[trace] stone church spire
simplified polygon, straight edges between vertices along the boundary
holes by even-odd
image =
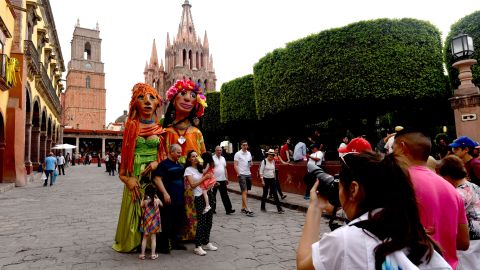
[[[157,54],[155,38],[153,41],[152,53],[151,54],[149,65],[150,68],[158,67],[158,58]]]
[[[205,31],[204,37],[204,41],[203,46],[204,48],[208,48],[209,46],[207,35],[207,31]]]
[[[191,11],[191,6],[188,0],[185,0],[184,4],[182,5],[183,9],[182,15],[177,35],[177,41],[180,42],[182,41],[187,42],[187,41],[191,42],[195,42],[196,40],[196,34]]]

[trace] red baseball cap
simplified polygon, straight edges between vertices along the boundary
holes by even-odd
[[[369,142],[366,140],[362,138],[355,138],[351,140],[346,147],[342,147],[338,149],[338,152],[341,153],[358,152],[358,153],[366,151],[372,151],[372,148]]]

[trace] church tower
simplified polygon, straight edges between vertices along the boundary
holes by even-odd
[[[78,20],[74,30],[71,45],[71,59],[68,65],[67,82],[67,87],[65,93],[65,105],[63,115],[63,121],[64,125],[74,129],[101,130],[105,128],[106,114],[106,95],[104,65],[101,61],[101,43],[99,27],[97,22],[96,29],[88,29],[80,27]]]
[[[159,93],[162,98],[165,98],[165,92],[176,80],[180,80],[185,77],[190,79],[198,84],[207,92],[215,91],[216,87],[216,78],[215,71],[213,67],[213,58],[209,51],[209,45],[206,30],[202,42],[201,38],[196,33],[191,10],[191,6],[188,0],[185,0],[182,6],[183,10],[177,34],[171,43],[169,33],[167,33],[165,52],[165,67],[163,61],[159,63],[157,54],[156,45],[154,39],[150,62],[146,63],[144,74],[146,83],[154,87]]]

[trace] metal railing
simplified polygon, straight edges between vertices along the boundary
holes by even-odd
[[[29,40],[25,40],[24,47],[24,53],[27,59],[27,63],[29,71],[30,72],[34,75],[40,75],[40,58],[37,50],[34,43],[33,42]]]
[[[60,114],[61,108],[59,97],[58,97],[54,87],[53,88],[52,82],[49,76],[48,75],[47,71],[43,65],[41,65],[41,76],[40,76],[36,78],[41,85],[44,90],[46,95],[50,100],[53,105],[55,110]]]

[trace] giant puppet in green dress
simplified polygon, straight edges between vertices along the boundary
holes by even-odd
[[[164,129],[160,126],[156,112],[157,108],[161,105],[161,99],[156,90],[146,84],[138,83],[132,88],[132,97],[130,102],[128,119],[125,125],[122,147],[122,161],[119,176],[121,181],[125,184],[122,201],[114,243],[112,248],[119,252],[131,252],[141,244],[141,233],[139,228],[141,217],[141,210],[140,203],[146,186],[153,185],[151,175],[151,171],[156,169],[158,163],[165,155],[163,137]]]

